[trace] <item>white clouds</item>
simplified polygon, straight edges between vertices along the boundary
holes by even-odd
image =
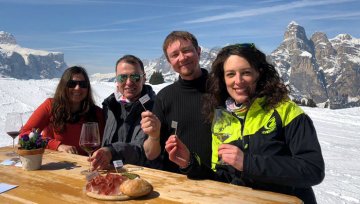
[[[123,2],[116,1],[98,0],[63,0],[59,1],[53,0],[0,0],[0,2],[10,3],[15,4],[25,4],[44,5],[61,5],[84,4],[82,5],[87,4],[118,4]]]
[[[234,12],[229,12],[222,14],[205,17],[200,18],[192,20],[186,21],[184,22],[189,24],[194,23],[203,23],[216,21],[237,18],[248,17],[255,16],[284,11],[287,11],[291,9],[303,8],[308,7],[325,5],[334,4],[339,4],[341,3],[355,1],[353,0],[333,0],[313,1],[309,1],[305,0],[303,1],[298,1],[290,3],[279,5],[260,8],[243,10]]]
[[[324,15],[320,15],[310,16],[302,17],[301,19],[319,20],[332,19],[340,20],[344,20],[351,19],[355,17],[359,17],[360,16],[360,12],[354,12],[346,13],[340,12],[342,13],[336,13]]]
[[[44,48],[41,49],[45,50],[74,50],[87,48],[100,47],[100,46],[84,45],[75,45],[73,46],[64,46],[58,47]]]
[[[112,32],[123,31],[127,29],[90,29],[88,30],[75,30],[66,32],[64,33],[73,34],[89,33],[107,32]]]

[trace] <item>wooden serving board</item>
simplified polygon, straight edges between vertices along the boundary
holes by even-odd
[[[101,195],[91,192],[87,192],[86,195],[92,198],[94,198],[100,200],[116,201],[120,201],[129,200],[130,198],[134,198],[135,197],[130,197],[126,195],[122,194],[123,195],[111,195],[113,196],[107,195]]]

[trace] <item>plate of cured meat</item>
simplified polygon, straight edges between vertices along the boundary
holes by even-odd
[[[124,175],[112,173],[108,173],[105,175],[97,174],[90,179],[89,178],[85,188],[86,195],[93,198],[101,200],[127,200],[147,195],[148,194],[153,191],[153,186],[147,181],[137,176],[126,174],[128,175]]]

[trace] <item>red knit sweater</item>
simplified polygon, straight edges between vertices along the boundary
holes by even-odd
[[[62,144],[68,145],[76,147],[79,154],[84,155],[88,155],[85,151],[81,149],[79,145],[79,141],[82,125],[85,121],[82,117],[79,122],[70,124],[71,123],[66,123],[64,132],[60,134],[56,133],[50,123],[51,111],[53,100],[52,98],[48,98],[36,109],[22,129],[20,135],[27,134],[34,128],[39,128],[42,132],[43,137],[47,137],[50,139],[47,146],[48,149],[57,150],[58,146]],[[105,125],[104,118],[102,111],[100,107],[96,106],[96,113],[99,125],[99,129],[101,140],[102,142],[104,126]]]

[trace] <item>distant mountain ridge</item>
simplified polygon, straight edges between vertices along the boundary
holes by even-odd
[[[67,66],[64,60],[64,54],[57,52],[51,52],[26,48],[24,48],[17,44],[15,37],[11,34],[0,30],[0,77],[10,77],[20,79],[35,79],[56,78],[61,76]]]
[[[334,109],[360,106],[360,39],[355,38],[348,34],[340,34],[332,39],[328,39],[325,33],[319,32],[315,33],[308,39],[304,28],[292,20],[286,28],[283,41],[268,57],[269,62],[273,63],[278,71],[284,82],[290,86],[292,91],[291,96],[298,100],[306,100],[311,99],[320,106],[329,107]],[[36,79],[60,77],[67,66],[62,53],[37,50],[22,47],[18,45],[15,38],[9,33],[0,30],[0,77],[11,77],[21,79]],[[162,72],[166,82],[172,82],[178,80],[178,74],[173,71],[166,59],[164,55],[158,58],[150,60],[143,60],[147,79],[156,71]],[[210,49],[201,46],[200,66],[210,71],[212,63],[221,47],[215,47]],[[114,74],[99,74],[91,76],[92,80],[114,81]]]
[[[360,106],[360,40],[352,37],[348,34],[341,34],[332,39],[328,39],[325,33],[319,32],[314,33],[310,39],[308,39],[304,28],[293,21],[288,25],[284,35],[284,41],[268,56],[268,60],[275,66],[285,83],[289,85],[292,91],[291,96],[298,100],[305,100],[312,99],[315,103],[335,109]],[[177,80],[178,76],[171,68],[164,55],[159,58],[143,62],[148,79],[154,71],[162,71],[166,82]],[[208,70],[211,70],[211,65],[217,54],[220,48],[207,49],[202,47],[200,66]]]

